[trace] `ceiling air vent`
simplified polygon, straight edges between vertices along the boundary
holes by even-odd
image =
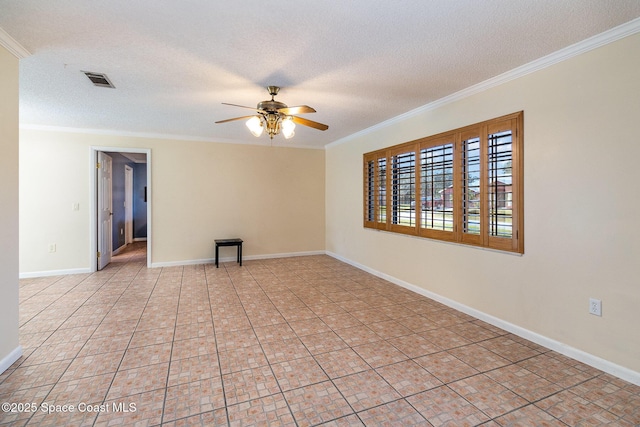
[[[90,72],[83,71],[83,72],[91,81],[95,86],[112,88],[116,88],[115,87],[108,78],[105,74]]]

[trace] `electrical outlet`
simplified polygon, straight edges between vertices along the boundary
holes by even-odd
[[[51,253],[55,253],[56,251],[56,244],[49,244],[48,248],[48,252]]]
[[[601,300],[593,298],[589,298],[589,313],[598,316],[602,316],[602,304]]]

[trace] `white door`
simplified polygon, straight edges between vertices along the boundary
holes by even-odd
[[[125,164],[125,244],[129,244],[133,242],[133,168]]]
[[[111,262],[112,246],[112,158],[103,152],[98,152],[97,178],[98,220],[98,270],[102,270],[107,265]]]

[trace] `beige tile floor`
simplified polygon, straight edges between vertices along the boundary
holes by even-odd
[[[209,265],[146,269],[144,245],[134,245],[104,270],[96,273],[20,280],[20,338],[25,354],[0,377],[0,402],[14,403],[15,412],[0,412],[0,425],[77,426],[291,425],[416,426],[555,426],[640,425],[640,388],[323,255],[244,262],[243,268],[234,263],[223,263],[219,269]]]

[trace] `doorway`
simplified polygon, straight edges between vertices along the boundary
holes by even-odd
[[[152,237],[151,216],[151,149],[145,149],[110,147],[91,147],[92,189],[91,236],[90,249],[91,257],[97,261],[92,263],[92,271],[101,270],[109,264],[111,256],[118,253],[134,242],[143,242],[146,246],[147,267],[151,267],[151,241]],[[110,186],[105,178],[105,160],[106,156],[111,159],[106,161],[111,167]],[[111,248],[107,247],[111,241]],[[107,195],[109,189],[111,194]],[[111,208],[107,206],[110,202]]]

